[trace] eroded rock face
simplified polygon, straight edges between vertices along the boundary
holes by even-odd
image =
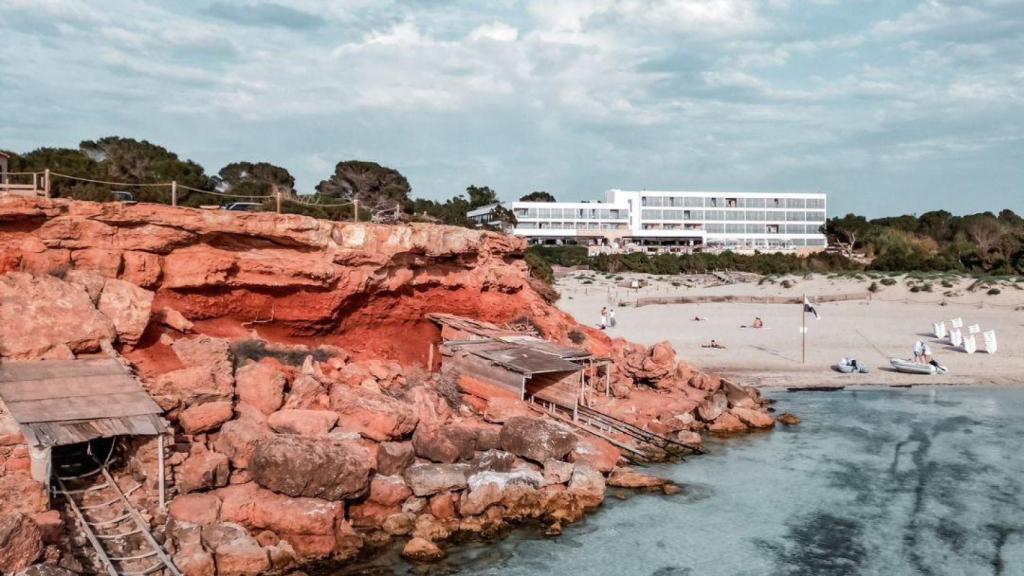
[[[400,474],[415,461],[415,450],[411,442],[384,442],[379,445],[377,453],[377,473],[386,476],[388,476]]]
[[[563,460],[568,453],[576,447],[576,436],[564,428],[547,419],[520,417],[514,417],[506,421],[500,432],[501,448],[518,456],[540,463],[550,459]]]
[[[413,432],[418,421],[410,406],[382,394],[362,388],[352,388],[343,384],[334,384],[330,391],[330,407],[339,413],[338,429],[358,433],[373,440],[380,442],[399,438]]]
[[[0,277],[0,356],[11,359],[35,359],[51,357],[68,358],[67,354],[98,352],[102,341],[114,342],[117,335],[111,320],[95,308],[88,294],[80,287],[46,275],[35,276],[27,273],[8,273]]]
[[[328,438],[313,438],[276,434],[257,443],[249,464],[249,470],[254,481],[264,488],[294,497],[302,496],[334,501],[357,496],[367,491],[372,463],[370,455],[364,448],[349,442],[339,441]]]
[[[29,516],[19,513],[13,513],[0,518],[0,572],[10,574],[15,573],[31,565],[40,557],[43,548],[42,535],[37,525]]]
[[[121,280],[109,279],[105,283],[99,298],[98,309],[111,320],[120,341],[127,344],[134,345],[140,340],[149,323],[154,295],[153,293],[131,283]]]

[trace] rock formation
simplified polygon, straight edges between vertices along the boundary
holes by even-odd
[[[188,575],[254,575],[325,558],[344,560],[391,538],[409,538],[402,554],[420,562],[444,556],[440,542],[460,532],[494,534],[508,523],[532,518],[549,524],[552,535],[604,500],[605,486],[657,487],[661,482],[621,466],[623,456],[611,442],[572,430],[515,400],[456,397],[443,391],[429,361],[441,334],[425,313],[448,312],[500,324],[528,321],[547,339],[569,345],[572,338],[596,354],[612,358],[608,395],[593,399],[598,408],[645,429],[690,443],[699,443],[701,431],[730,432],[774,425],[758,394],[690,367],[665,342],[648,347],[607,338],[552,307],[528,284],[522,240],[494,233],[429,225],[388,226],[322,221],[296,216],[0,197],[0,357],[18,359],[69,358],[88,353],[116,354],[132,365],[173,426],[174,436],[167,459],[171,501],[166,514],[152,508],[157,473],[144,441],[132,459],[132,473],[145,481],[139,497],[181,569]],[[0,558],[0,571],[22,569],[42,556],[47,496],[31,478],[25,441],[0,406]],[[23,551],[9,556],[4,541]]]

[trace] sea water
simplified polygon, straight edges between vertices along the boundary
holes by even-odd
[[[427,566],[409,565],[392,553],[362,568],[378,574],[443,574],[524,576],[557,575],[681,576],[686,575],[1024,575],[1024,389],[938,388],[866,389],[831,392],[771,393],[776,409],[799,415],[801,425],[708,442],[709,454],[679,464],[652,467],[649,471],[680,483],[684,492],[673,496],[635,494],[622,502],[610,496],[601,510],[570,527],[559,538],[546,538],[535,531],[519,531],[500,541],[455,546],[443,563]]]

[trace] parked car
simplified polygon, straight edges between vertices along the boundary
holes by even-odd
[[[136,204],[137,202],[134,197],[132,193],[125,191],[111,191],[110,193],[113,201],[126,204]]]
[[[262,211],[262,204],[255,202],[235,202],[226,206],[225,205],[225,209],[231,211]]]

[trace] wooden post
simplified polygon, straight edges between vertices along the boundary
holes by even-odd
[[[165,477],[164,454],[164,435],[160,434],[158,437],[158,471],[159,493],[159,506],[161,510],[165,509]]]
[[[277,190],[276,195],[276,209],[277,213],[281,214],[282,203],[282,199],[281,192]]]
[[[46,199],[51,197],[51,183],[50,170],[47,168],[44,173],[44,190]]]
[[[428,364],[427,366],[428,372],[432,373],[434,365],[434,343],[430,341],[429,345],[428,360]]]
[[[807,299],[805,293],[800,304],[801,310],[801,323],[802,345],[802,363],[806,363],[806,336],[807,332],[806,319],[806,305]]]
[[[171,194],[172,206],[177,207],[177,185],[176,181],[171,181]]]
[[[354,212],[353,219],[354,223],[359,221],[359,216],[358,211],[359,205],[358,198],[354,198]]]
[[[33,181],[32,182],[33,193],[34,195],[38,189],[39,191],[38,180],[38,173],[34,172],[33,171],[32,176]]]

